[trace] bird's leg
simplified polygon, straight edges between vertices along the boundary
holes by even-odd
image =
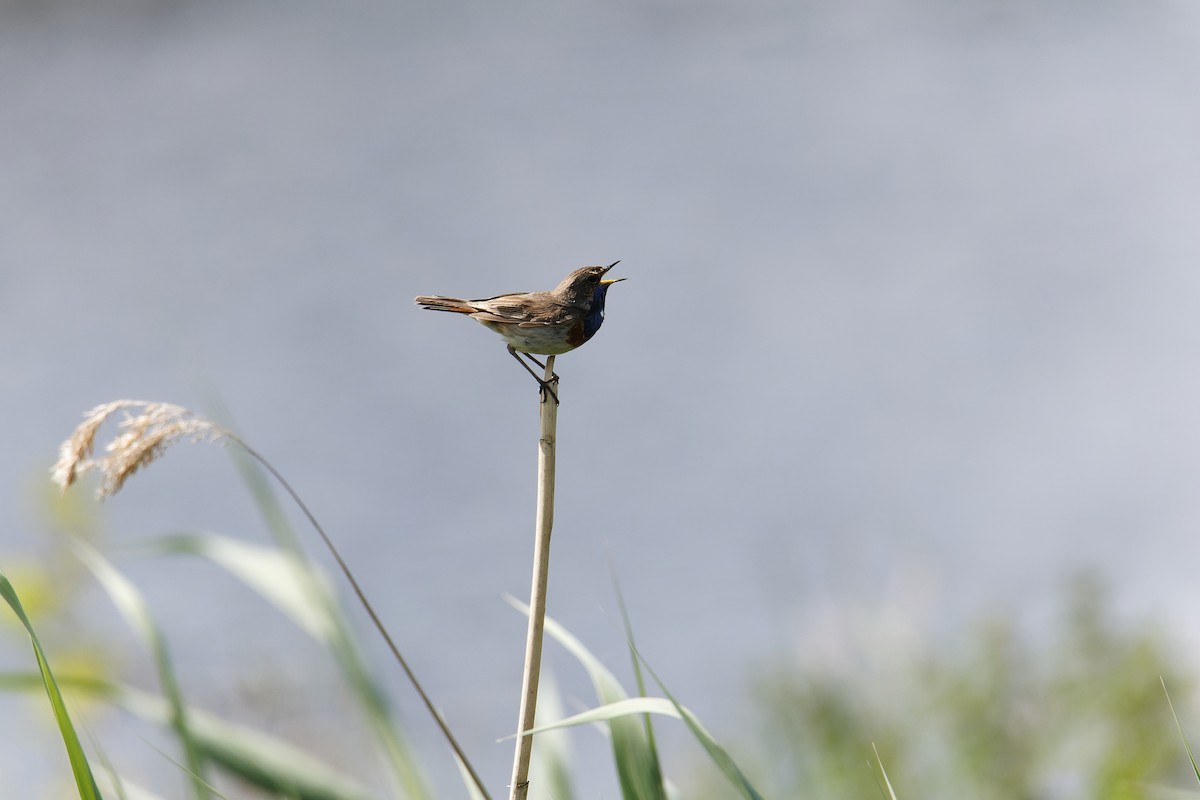
[[[526,353],[522,353],[525,357],[542,369],[544,373],[547,368],[547,364],[535,358],[532,354]],[[553,373],[550,382],[553,383],[557,383],[559,379],[558,373]]]
[[[527,353],[523,353],[524,357],[535,364],[545,373],[547,369],[547,364],[542,362],[531,354]],[[559,377],[556,372],[552,372],[549,383],[553,384],[557,384],[559,380]],[[554,395],[556,403],[558,402],[556,394],[555,396],[552,390],[550,394]],[[539,379],[539,383],[542,383],[541,379]]]
[[[553,399],[556,405],[560,403],[551,385],[558,382],[559,378],[556,373],[548,380],[543,379],[531,368],[521,356],[523,355],[531,361],[544,369],[545,365],[529,354],[522,354],[517,351],[511,345],[507,348],[510,353],[521,365],[538,382],[542,394],[543,402],[546,400],[547,395]]]

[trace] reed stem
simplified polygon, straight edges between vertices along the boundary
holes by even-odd
[[[549,554],[553,518],[556,434],[558,404],[546,391],[541,394],[536,527],[530,608],[520,710],[513,772],[510,788],[510,800],[525,800],[528,795],[529,784],[528,780],[533,738],[523,734],[534,727],[547,595]],[[549,381],[554,377],[554,356],[548,356],[544,380]]]

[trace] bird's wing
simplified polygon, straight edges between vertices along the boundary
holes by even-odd
[[[522,324],[545,324],[538,321],[540,317],[545,317],[548,304],[545,292],[519,294],[507,294],[470,302],[470,307],[476,310],[475,318],[494,322]]]
[[[492,323],[515,324],[524,327],[538,327],[569,324],[574,322],[581,310],[563,305],[555,300],[548,291],[523,294],[507,294],[479,300],[470,301],[468,305],[476,312],[471,315],[475,319]]]
[[[483,299],[470,301],[469,305],[479,312],[504,318],[500,321],[510,321],[517,322],[527,317],[529,310],[529,306],[525,299],[531,296],[526,294],[507,294]]]
[[[576,323],[581,316],[585,315],[586,310],[571,306],[565,305],[555,300],[550,300],[540,309],[540,313],[534,318],[520,321],[520,327],[559,326],[569,326]]]
[[[494,323],[518,325],[522,323],[521,319],[508,316],[502,316],[486,311],[476,311],[470,314],[471,318],[481,321]]]

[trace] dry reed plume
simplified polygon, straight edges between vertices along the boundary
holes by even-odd
[[[237,437],[209,420],[184,407],[166,403],[130,400],[119,400],[97,406],[86,413],[84,420],[61,446],[58,460],[51,470],[53,480],[65,490],[73,484],[79,475],[95,470],[102,477],[96,494],[101,500],[118,492],[130,476],[159,457],[173,444],[181,440],[215,442],[223,439],[237,441]],[[119,411],[124,413],[119,425],[120,432],[105,448],[106,456],[92,459],[97,433],[104,422]]]

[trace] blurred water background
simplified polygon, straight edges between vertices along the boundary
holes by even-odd
[[[745,686],[759,663],[794,652],[837,660],[857,623],[894,642],[942,636],[984,609],[1014,614],[1037,628],[1070,574],[1083,567],[1107,576],[1120,612],[1168,620],[1189,641],[1197,587],[1200,234],[1200,9],[1188,2],[934,0],[506,3],[8,0],[0,4],[0,387],[4,424],[0,550],[11,563],[45,554],[44,483],[57,446],[90,406],[125,396],[205,408],[219,394],[240,433],[287,475],[338,541],[465,745],[502,792],[516,712],[524,623],[499,597],[528,594],[537,426],[535,389],[491,333],[462,319],[417,311],[415,293],[479,296],[550,287],[572,268],[621,259],[604,329],[586,348],[561,358],[558,497],[550,611],[618,670],[627,660],[607,562],[614,564],[647,659],[724,741],[746,737]],[[201,705],[323,743],[330,726],[347,729],[329,760],[361,770],[353,718],[318,652],[251,593],[200,562],[120,559],[121,546],[164,531],[196,528],[264,541],[255,509],[219,447],[175,450],[99,510],[106,546],[145,591],[170,632],[189,696]],[[58,745],[0,726],[0,794],[20,797],[63,774]],[[91,726],[130,775],[171,786],[176,767],[100,711]],[[154,683],[147,659],[96,590],[76,621],[93,636],[130,643],[122,659],[134,682]],[[397,675],[393,692],[440,787],[456,785],[448,756]],[[575,744],[588,799],[615,792],[604,741],[582,730]],[[591,699],[576,665],[547,651],[570,706]],[[0,639],[0,667],[29,666],[25,643]],[[41,706],[4,695],[5,717]],[[696,750],[668,736],[668,752],[686,762]]]

